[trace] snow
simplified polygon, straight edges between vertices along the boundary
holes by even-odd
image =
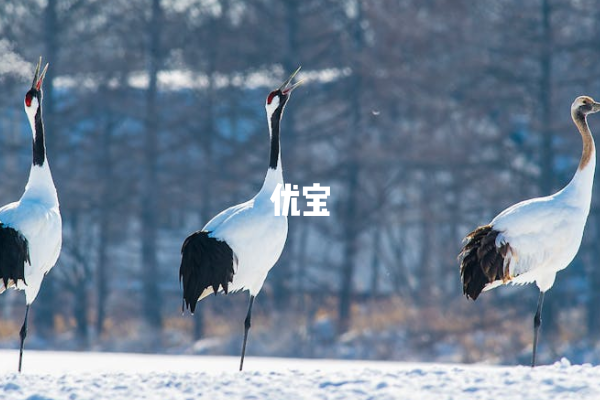
[[[233,357],[177,356],[106,353],[44,352],[26,350],[24,356],[24,374],[15,373],[18,351],[0,350],[0,400],[95,399],[265,399],[431,399],[437,400],[454,399],[600,399],[600,368],[589,365],[572,365],[565,359],[550,366],[532,368],[524,366],[504,367],[481,365],[440,364],[261,358],[247,357],[244,372],[237,372],[239,358]]]

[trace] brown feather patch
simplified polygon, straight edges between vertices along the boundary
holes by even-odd
[[[467,235],[464,241],[465,243],[458,257],[460,264],[460,271],[463,288],[463,293],[469,298],[476,300],[479,295],[486,285],[495,281],[499,280],[506,282],[511,279],[508,266],[504,269],[504,261],[507,256],[511,246],[507,242],[500,247],[496,247],[495,243],[499,232],[495,230],[489,225],[479,227]]]

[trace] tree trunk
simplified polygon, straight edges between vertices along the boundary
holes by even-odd
[[[298,239],[298,226],[301,222],[299,218],[289,217],[288,222],[288,234],[284,251],[276,266],[270,273],[274,296],[274,306],[280,310],[288,309],[290,302],[289,294],[293,292],[291,288],[294,270],[294,260],[298,260],[298,255],[295,251],[294,241]],[[296,54],[299,52],[298,31],[298,11],[299,1],[288,1],[283,3],[285,10],[285,21],[287,44],[283,64],[285,77],[298,68],[298,58]],[[296,113],[290,111],[283,119],[284,136],[285,140],[282,146],[282,164],[284,168],[284,180],[298,185],[296,165],[295,152],[296,143],[295,120]]]
[[[357,241],[357,233],[355,224],[356,202],[356,198],[355,194],[358,188],[358,169],[357,162],[353,161],[350,167],[349,176],[347,183],[348,198],[343,220],[344,227],[344,238],[343,263],[341,272],[339,300],[338,325],[338,333],[340,334],[348,330],[351,322],[351,303],[353,291],[354,264],[356,255]]]
[[[96,313],[95,330],[98,337],[102,336],[106,312],[106,305],[109,285],[108,280],[110,276],[108,254],[110,221],[112,204],[111,189],[113,178],[111,152],[112,131],[113,129],[112,123],[108,122],[105,127],[101,139],[101,157],[99,161],[99,167],[101,171],[102,179],[102,193],[99,205],[99,225],[98,262],[96,280],[97,296]]]
[[[357,206],[360,168],[358,151],[360,147],[358,137],[361,132],[362,125],[360,96],[362,87],[362,73],[359,62],[363,46],[363,34],[361,25],[362,15],[361,3],[356,1],[357,15],[354,22],[354,34],[353,41],[354,45],[352,82],[349,86],[349,92],[351,117],[349,144],[346,187],[347,201],[342,218],[342,223],[344,227],[343,260],[340,283],[338,318],[338,335],[348,330],[351,324],[351,304],[353,292],[353,282],[355,267],[355,261],[357,250],[358,228],[356,223],[357,217]]]
[[[417,274],[419,278],[418,283],[419,291],[417,299],[424,306],[430,306],[436,303],[440,288],[436,281],[436,270],[433,257],[435,253],[434,212],[432,205],[435,196],[432,186],[435,181],[435,173],[430,171],[424,171],[423,177],[424,181],[422,187],[420,214],[421,226],[421,247],[420,264],[418,268]]]
[[[109,221],[108,210],[105,205],[101,205],[100,210],[98,255],[97,280],[96,284],[97,288],[97,297],[96,312],[95,331],[98,338],[100,338],[103,332],[104,324],[106,317],[106,304],[108,296],[108,284],[107,280],[110,275],[108,271],[109,266],[107,253],[108,247],[108,231]],[[104,184],[108,186],[108,181]]]
[[[542,172],[540,183],[540,191],[542,195],[551,195],[554,191],[554,185],[555,175],[554,171],[553,122],[552,95],[552,36],[551,17],[552,11],[549,0],[541,0],[542,36],[542,54],[540,60],[540,65],[541,73],[539,87],[539,102],[542,114],[541,166]],[[551,295],[546,297],[543,312],[544,330],[548,335],[557,333],[558,312],[560,307],[558,296]]]
[[[157,246],[157,197],[160,193],[157,170],[158,142],[157,78],[161,63],[160,43],[162,12],[160,0],[153,0],[151,22],[147,25],[149,40],[149,55],[148,67],[149,83],[146,95],[146,110],[145,125],[146,135],[144,155],[144,174],[141,203],[142,272],[143,290],[143,315],[150,328],[154,329],[156,334],[160,333],[162,322],[160,306],[160,294],[157,283],[160,279],[156,252]]]
[[[44,62],[50,62],[52,64],[47,73],[44,83],[44,124],[47,132],[54,137],[54,140],[49,140],[46,145],[48,150],[50,164],[52,160],[52,155],[57,153],[52,151],[58,141],[59,133],[55,130],[54,121],[54,93],[53,82],[54,72],[56,69],[58,48],[57,41],[58,29],[60,29],[57,18],[57,0],[48,0],[44,13],[44,25],[43,34],[45,57]],[[60,308],[55,306],[56,300],[56,294],[55,281],[52,272],[45,277],[33,309],[37,310],[33,313],[37,334],[46,339],[53,337],[55,327],[54,324],[56,310]]]
[[[379,253],[380,249],[381,233],[380,224],[378,224],[373,231],[373,240],[371,246],[372,250],[371,269],[371,277],[370,292],[371,298],[376,299],[379,292],[380,268],[380,264]]]
[[[87,263],[90,260],[86,260],[83,249],[84,245],[80,242],[85,233],[81,231],[81,223],[79,211],[73,211],[69,221],[70,227],[70,231],[74,232],[71,241],[73,256],[73,262],[70,266],[72,275],[68,278],[75,301],[73,303],[73,316],[75,320],[76,326],[75,332],[76,342],[80,348],[86,348],[88,344],[88,338],[89,328],[87,315],[89,302],[88,295],[88,283],[91,276]]]
[[[76,287],[75,292],[74,312],[74,316],[76,323],[76,335],[80,348],[84,349],[88,347],[89,327],[87,316],[87,312],[89,304],[88,297],[88,289],[86,286],[85,282],[81,282],[81,284]]]

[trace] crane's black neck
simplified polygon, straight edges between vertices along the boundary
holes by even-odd
[[[282,102],[275,110],[271,116],[271,142],[270,161],[269,168],[273,169],[277,169],[280,153],[280,123],[282,115],[285,102]]]
[[[44,128],[42,118],[42,108],[40,104],[35,115],[34,121],[35,133],[33,141],[33,166],[43,166],[46,158],[45,142],[44,133]]]

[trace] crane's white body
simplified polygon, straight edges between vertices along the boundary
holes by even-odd
[[[44,276],[55,264],[59,256],[62,243],[62,222],[59,207],[58,198],[47,159],[46,158],[42,166],[32,164],[28,183],[20,200],[6,205],[0,209],[0,222],[16,230],[27,239],[29,248],[30,262],[24,264],[24,274],[25,281],[11,282],[17,289],[26,291],[26,304],[30,305],[35,299],[39,291]],[[37,99],[34,99],[33,107],[26,107],[27,116],[35,139],[35,124],[34,119],[37,106]],[[0,293],[6,289],[0,279]]]
[[[287,216],[281,211],[275,216],[274,204],[270,199],[278,184],[284,185],[280,149],[277,155],[277,167],[268,169],[262,188],[251,200],[224,210],[213,218],[204,226],[203,231],[210,232],[209,236],[227,243],[233,251],[234,276],[227,290],[234,292],[247,289],[251,296],[256,296],[260,291],[269,271],[278,260],[282,252],[287,238],[288,226]],[[269,131],[272,135],[272,126],[271,117],[279,105],[279,99],[265,105],[268,118]],[[200,297],[200,300],[213,292],[209,287]]]
[[[496,239],[496,246],[499,247],[506,243],[510,244],[510,250],[504,261],[505,268],[509,268],[509,273],[512,278],[509,282],[516,284],[535,283],[543,293],[552,287],[557,272],[567,267],[576,255],[581,243],[585,225],[590,209],[593,182],[596,162],[594,150],[589,162],[583,169],[579,169],[569,184],[554,195],[524,201],[508,208],[495,217],[490,224],[492,228],[500,232]],[[501,285],[503,281],[496,281],[487,285],[484,290],[488,290]]]
[[[234,254],[234,271],[233,280],[229,287],[229,291],[249,290],[251,295],[256,296],[260,291],[269,271],[278,260],[283,250],[287,238],[288,226],[287,216],[275,216],[274,205],[270,198],[278,183],[283,184],[281,161],[276,169],[269,169],[262,187],[256,196],[247,202],[228,208],[220,213],[207,223],[203,230],[210,232],[209,236],[227,243],[231,248]],[[208,289],[205,294],[210,294],[212,290]]]
[[[18,231],[28,240],[31,264],[26,263],[24,271],[25,282],[21,281],[17,282],[17,289],[24,290],[26,295],[26,303],[31,304],[35,299],[39,291],[44,275],[55,265],[60,253],[62,241],[62,224],[57,196],[47,162],[42,167],[32,166],[29,182],[23,195],[20,200],[0,208],[0,222]]]

